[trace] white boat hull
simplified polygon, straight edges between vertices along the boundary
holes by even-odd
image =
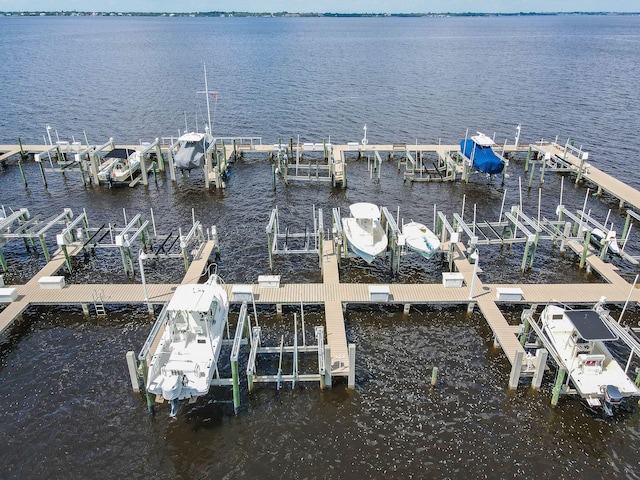
[[[440,242],[437,236],[423,224],[416,222],[409,222],[411,223],[404,224],[402,230],[405,241],[408,248],[428,259],[432,257],[434,253],[440,248]]]
[[[159,343],[150,361],[146,387],[148,392],[171,402],[205,395],[209,392],[211,381],[216,370],[229,308],[228,298],[223,288],[215,282],[207,283],[199,285],[184,285],[178,287],[167,308],[167,321]]]
[[[354,253],[365,260],[368,263],[372,263],[375,258],[382,255],[386,252],[388,241],[387,237],[378,220],[372,222],[371,228],[363,229],[355,218],[343,218],[342,221],[345,234],[349,246]]]

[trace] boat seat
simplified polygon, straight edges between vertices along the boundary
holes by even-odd
[[[579,362],[578,366],[584,374],[599,374],[602,372],[602,368],[605,357],[603,354],[579,354],[578,357]]]

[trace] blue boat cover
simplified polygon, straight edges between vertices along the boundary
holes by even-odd
[[[504,163],[502,159],[497,156],[490,147],[484,147],[475,143],[472,139],[467,139],[460,142],[461,152],[468,158],[471,159],[473,154],[473,167],[478,170],[490,174],[494,174],[501,173],[504,167]]]

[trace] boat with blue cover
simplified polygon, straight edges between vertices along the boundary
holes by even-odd
[[[496,144],[493,140],[479,131],[478,134],[469,138],[465,138],[460,145],[461,153],[470,160],[474,169],[489,174],[497,174],[502,172],[505,166],[505,160],[495,153],[492,148]]]

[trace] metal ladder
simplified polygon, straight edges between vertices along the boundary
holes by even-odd
[[[106,316],[106,311],[104,305],[104,292],[102,289],[98,290],[96,288],[92,293],[96,315],[101,316]]]

